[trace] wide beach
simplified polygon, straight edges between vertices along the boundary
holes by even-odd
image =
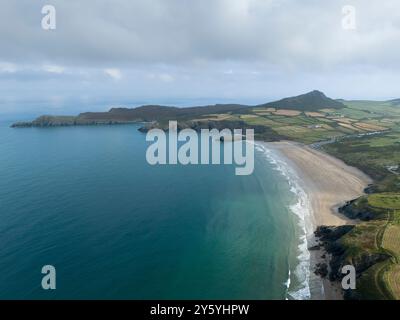
[[[289,141],[281,141],[283,142],[266,143],[262,143],[267,149],[271,151],[293,170],[297,176],[299,184],[307,195],[308,200],[311,210],[308,223],[308,247],[312,246],[315,240],[312,233],[319,225],[337,226],[355,222],[338,213],[337,209],[347,201],[354,199],[362,195],[365,189],[372,181],[368,176],[356,168],[348,166],[342,161],[322,152],[301,144]],[[310,280],[311,297],[315,299],[341,299],[341,289],[326,280],[321,281],[313,272],[317,262],[327,262],[327,256],[320,250],[310,250],[311,269]]]

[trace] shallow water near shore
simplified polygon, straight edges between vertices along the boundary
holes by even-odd
[[[273,158],[266,156],[266,150],[256,149],[255,170],[251,176],[236,176],[234,165],[208,165],[186,166],[179,165],[151,166],[146,162],[145,154],[148,144],[135,125],[112,126],[10,129],[8,123],[0,123],[0,271],[0,299],[44,299],[266,299],[309,298],[308,280],[306,270],[309,265],[302,221],[302,203],[304,196],[288,175],[284,175]],[[41,267],[47,264],[55,265],[57,272],[57,289],[52,291],[41,290]]]

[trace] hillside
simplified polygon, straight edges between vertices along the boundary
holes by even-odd
[[[152,105],[148,105],[135,108],[113,108],[106,112],[88,112],[82,113],[77,116],[57,116],[47,115],[41,116],[30,122],[18,122],[13,124],[12,127],[42,127],[63,126],[117,124],[121,124],[143,122],[159,122],[171,120],[181,120],[213,113],[217,113],[238,112],[239,110],[249,108],[248,106],[233,104],[222,104],[216,105],[197,107],[181,108],[169,106]]]
[[[393,100],[388,101],[394,106],[400,106],[400,99],[395,99]]]
[[[234,104],[219,104],[215,105],[181,108],[171,106],[149,105],[128,109],[130,108],[113,108],[106,112],[92,112],[82,113],[77,117],[82,120],[99,120],[128,121],[157,121],[173,119],[177,120],[178,118],[199,116],[211,113],[221,113],[232,112],[249,107],[249,106]]]
[[[267,108],[272,107],[278,109],[290,109],[304,111],[315,111],[326,108],[327,109],[338,109],[346,107],[344,104],[336,100],[329,98],[323,93],[315,89],[314,91],[304,94],[298,96],[285,98],[278,101],[272,102],[265,104],[257,106],[260,107],[265,107]]]
[[[287,109],[307,111],[313,111],[325,108],[336,109],[344,107],[342,103],[327,97],[321,92],[316,90],[305,94],[290,98],[286,98],[276,102],[272,102],[260,105],[254,106],[235,104],[218,104],[214,105],[179,108],[171,106],[149,105],[133,108],[113,108],[106,112],[90,112],[82,113],[77,116],[42,116],[30,122],[21,122],[11,125],[14,127],[38,127],[61,126],[86,125],[109,124],[113,124],[139,122],[161,122],[171,120],[189,120],[206,115],[213,114],[244,114],[249,113],[251,108],[259,108],[272,106],[276,109]]]

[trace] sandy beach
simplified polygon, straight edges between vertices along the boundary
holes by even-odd
[[[267,147],[276,151],[281,155],[290,166],[294,168],[302,182],[302,186],[310,198],[313,210],[313,217],[315,226],[324,225],[336,226],[345,224],[349,222],[347,218],[337,212],[337,208],[344,204],[347,201],[358,197],[364,193],[363,191],[372,181],[368,176],[356,168],[348,166],[342,161],[322,152],[294,142],[286,141],[285,142],[267,143]]]
[[[322,152],[298,143],[287,141],[281,141],[283,142],[263,143],[268,149],[274,151],[289,166],[294,169],[299,178],[301,186],[308,195],[312,210],[312,214],[311,218],[313,231],[319,225],[339,226],[349,223],[355,224],[354,220],[351,221],[336,210],[347,201],[354,199],[364,194],[363,190],[373,181],[370,178],[358,169],[347,165],[342,161]],[[323,250],[315,250],[310,251],[312,272],[310,280],[311,288],[313,285],[312,296],[313,299],[342,299],[341,291],[337,284],[334,284],[327,280],[322,280],[313,273],[316,263],[321,262],[329,263],[328,257]],[[309,245],[312,246],[315,240],[311,232],[309,241]]]

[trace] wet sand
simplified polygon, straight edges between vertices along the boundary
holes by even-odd
[[[373,181],[370,178],[358,169],[347,165],[340,160],[320,151],[311,148],[302,144],[288,141],[281,141],[283,142],[263,143],[267,148],[275,152],[289,166],[295,171],[300,181],[301,186],[308,196],[312,209],[311,222],[313,231],[319,225],[337,226],[356,222],[350,220],[338,212],[337,209],[348,201],[356,198],[364,194],[363,190]],[[310,250],[311,260],[311,269],[310,286],[312,293],[312,299],[342,299],[342,294],[338,284],[332,283],[328,280],[322,279],[314,274],[315,265],[322,262],[329,263],[329,256],[322,250]],[[309,247],[313,246],[316,242],[311,231],[309,237]]]

